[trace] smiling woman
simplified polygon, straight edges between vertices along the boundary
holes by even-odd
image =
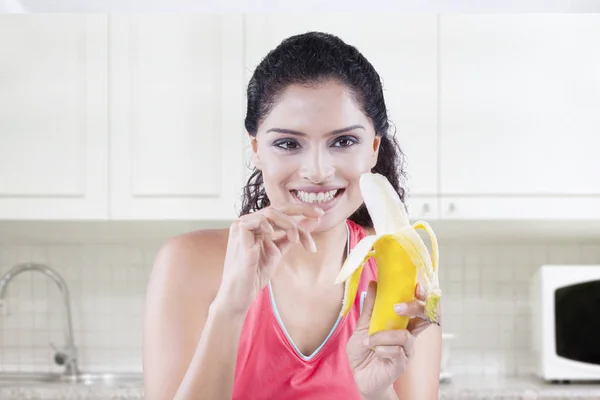
[[[369,325],[376,290],[377,270],[374,259],[369,260],[361,274],[356,301],[347,313],[340,315],[345,287],[333,284],[348,253],[374,228],[359,188],[360,176],[370,171],[384,176],[404,201],[402,153],[390,131],[380,76],[359,51],[331,34],[311,32],[287,38],[264,58],[254,72],[247,89],[248,104],[245,124],[251,146],[254,170],[244,190],[244,200],[239,219],[226,230],[198,231],[175,237],[163,246],[156,258],[148,290],[144,348],[144,368],[147,399],[298,399],[303,398],[336,399],[437,399],[441,352],[441,329],[424,318],[423,300],[428,293],[415,286],[416,299],[395,311],[414,320],[406,329],[384,330],[369,337],[369,344],[362,343]]]

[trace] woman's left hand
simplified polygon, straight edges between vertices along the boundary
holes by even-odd
[[[406,306],[405,310],[395,311],[400,315],[410,316],[410,321],[406,329],[381,331],[376,333],[369,337],[368,332],[370,320],[372,314],[377,284],[371,281],[363,305],[363,310],[352,335],[347,345],[347,352],[351,368],[358,388],[363,398],[368,400],[383,399],[386,393],[397,379],[404,373],[410,360],[414,353],[414,339],[431,324],[425,314],[424,305],[426,293],[422,286],[418,283],[415,289],[416,300],[403,304]]]

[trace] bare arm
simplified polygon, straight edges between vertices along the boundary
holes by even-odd
[[[232,398],[232,393],[238,346],[241,331],[244,319],[243,315],[232,313],[225,309],[212,305],[204,329],[190,366],[175,396],[175,400],[184,399],[219,399],[228,400]]]
[[[225,250],[222,238],[213,232],[199,232],[196,237],[184,236],[173,239],[162,248],[157,255],[147,291],[144,336],[144,363],[145,395],[147,400],[212,399],[231,399],[237,347],[244,316],[230,314],[222,307],[211,306],[219,286]]]
[[[240,333],[248,310],[260,291],[266,284],[278,264],[284,251],[299,242],[308,250],[314,250],[314,242],[307,230],[323,215],[323,211],[312,206],[294,204],[276,209],[269,207],[243,217],[233,223],[228,231],[205,231],[176,238],[163,247],[157,256],[148,289],[145,324],[144,357],[146,400],[231,399]],[[306,226],[300,226],[291,216],[307,216]]]
[[[415,353],[413,358],[409,363],[407,369],[394,384],[394,388],[399,400],[438,400],[439,378],[441,362],[441,328],[436,325],[431,325],[415,338]]]

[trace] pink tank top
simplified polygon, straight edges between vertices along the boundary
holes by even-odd
[[[273,298],[270,283],[260,292],[248,313],[242,329],[239,345],[233,391],[233,400],[300,400],[305,399],[334,400],[361,400],[348,363],[345,346],[353,332],[360,313],[369,282],[376,279],[376,268],[374,260],[370,259],[363,270],[355,302],[348,314],[337,320],[324,342],[310,355],[301,354],[287,333],[280,318]],[[348,241],[348,252],[365,236],[364,228],[352,221],[347,219]]]

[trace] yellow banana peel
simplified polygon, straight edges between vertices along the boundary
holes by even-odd
[[[335,281],[336,284],[346,283],[341,316],[345,315],[350,309],[355,299],[361,274],[365,264],[371,256],[375,258],[377,267],[377,290],[369,328],[369,335],[383,330],[398,329],[406,329],[411,317],[398,315],[394,310],[394,304],[409,302],[415,299],[416,284],[420,282],[426,290],[425,310],[428,319],[433,322],[438,320],[438,304],[442,293],[440,288],[437,269],[439,257],[437,238],[429,224],[423,221],[418,221],[411,225],[403,203],[391,184],[382,174],[366,173],[360,176],[359,186],[367,209],[373,222],[375,234],[366,236],[355,246],[346,259]],[[428,233],[432,249],[431,255],[419,234],[417,229],[422,229]]]

